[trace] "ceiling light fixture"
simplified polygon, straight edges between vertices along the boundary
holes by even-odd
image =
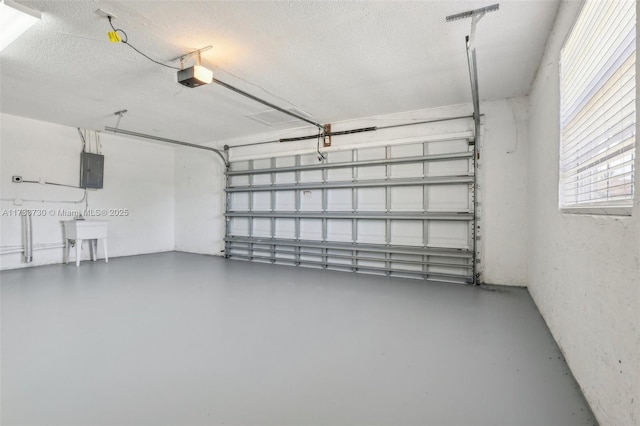
[[[40,12],[24,6],[12,0],[1,0],[0,7],[0,52],[9,45],[25,32],[41,18]]]

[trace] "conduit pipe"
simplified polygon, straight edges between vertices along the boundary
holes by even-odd
[[[62,243],[53,243],[51,244],[36,244],[32,245],[32,250],[35,251],[54,249],[64,248],[66,246]],[[25,251],[24,245],[19,246],[12,246],[0,247],[0,255],[12,254],[19,253],[24,253]]]
[[[29,215],[23,215],[22,218],[23,242],[24,246],[23,255],[23,259],[25,263],[31,263],[33,259],[33,250],[32,227],[32,217]]]
[[[80,204],[87,201],[87,190],[85,189],[83,197],[79,201],[61,200],[45,200],[23,199],[18,197],[14,198],[1,198],[0,201],[7,202],[12,202],[16,203],[17,199],[18,200],[23,203],[25,202],[42,203],[55,203],[76,204]]]

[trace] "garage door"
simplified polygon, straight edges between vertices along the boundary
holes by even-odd
[[[466,283],[474,282],[475,270],[474,250],[475,246],[474,139],[444,137],[437,140],[370,146],[359,146],[325,153],[326,159],[319,163],[317,154],[294,155],[232,162],[227,175],[225,257],[272,263]]]

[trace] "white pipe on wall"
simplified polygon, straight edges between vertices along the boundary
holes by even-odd
[[[23,259],[25,263],[30,263],[33,259],[33,248],[32,225],[32,219],[30,215],[22,215],[23,235],[23,245],[24,243]]]
[[[66,246],[62,243],[52,243],[50,244],[38,244],[32,245],[32,250],[35,251],[43,250],[64,248]],[[24,253],[24,245],[18,246],[10,246],[0,247],[0,255],[19,253]]]

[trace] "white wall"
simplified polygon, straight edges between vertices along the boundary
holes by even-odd
[[[481,149],[482,170],[480,176],[482,183],[482,238],[484,281],[488,283],[516,285],[526,285],[526,222],[527,218],[526,195],[527,98],[517,98],[508,100],[483,103],[485,139]],[[221,254],[224,223],[220,214],[223,209],[221,187],[214,186],[213,182],[223,185],[221,163],[207,153],[185,152],[176,156],[176,197],[177,201],[176,220],[176,246],[179,250],[211,254]],[[334,137],[333,148],[426,136],[473,130],[472,120],[455,121],[405,127],[389,130]],[[333,124],[333,130],[342,130],[370,126],[383,126],[441,117],[468,115],[472,112],[470,104],[410,112]],[[268,144],[231,149],[231,159],[254,158],[315,151],[315,141]],[[221,141],[216,146],[257,142],[309,134],[309,128],[296,131],[266,133],[249,138]]]
[[[633,217],[615,217],[563,214],[558,210],[559,112],[559,72],[558,61],[560,48],[579,10],[580,2],[563,2],[530,96],[531,108],[529,126],[529,216],[529,290],[566,358],[598,420],[603,425],[640,425],[640,200],[637,194]],[[636,195],[638,191],[640,173],[636,173]]]
[[[152,143],[101,133],[101,140],[105,158],[104,189],[89,191],[89,209],[128,209],[129,216],[108,217],[110,225],[108,242],[110,257],[174,250],[174,148]],[[25,183],[16,184],[11,181],[11,175],[20,175],[26,180],[37,180],[42,177],[51,182],[78,185],[81,144],[77,129],[10,115],[1,114],[0,165],[0,199],[65,200],[80,200],[84,193],[80,189]],[[50,209],[84,210],[85,204],[26,202],[19,206],[10,201],[2,201],[1,208],[6,215],[0,215],[0,252],[7,251],[5,246],[21,246],[21,218],[7,213],[13,209],[43,209],[48,212],[45,217],[33,216],[33,242],[36,249],[42,244],[63,244],[61,221],[71,217],[49,213]],[[34,251],[34,261],[29,264],[22,263],[20,253],[0,255],[0,267],[4,269],[63,262],[63,248],[57,248]],[[89,251],[86,245],[83,255],[86,260]]]
[[[527,221],[529,216],[526,199],[527,185],[527,159],[528,97],[516,98],[481,104],[481,111],[486,114],[484,124],[484,141],[482,147],[481,195],[480,199],[482,208],[481,239],[484,252],[483,257],[484,283],[525,286],[527,274]]]
[[[175,249],[180,251],[216,255],[221,255],[224,248],[224,224],[225,198],[224,188],[225,184],[224,165],[220,157],[213,152],[188,148],[177,148],[175,160],[176,193],[175,202]]]

